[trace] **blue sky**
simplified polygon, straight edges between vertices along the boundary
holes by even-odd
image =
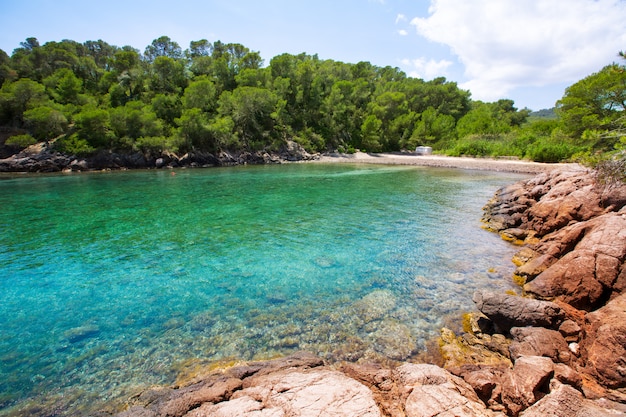
[[[626,0],[286,0],[136,0],[96,2],[81,0],[0,0],[0,48],[9,54],[27,37],[36,37],[41,43],[69,39],[81,42],[100,39],[117,46],[131,45],[141,51],[156,38],[166,35],[186,49],[190,41],[203,39],[241,44],[260,53],[266,64],[275,56],[285,52],[316,54],[321,58],[349,62],[370,61],[373,65],[398,67],[411,76],[427,79],[443,76],[471,92],[473,99],[491,101],[503,98],[513,99],[518,108],[527,107],[534,110],[551,107],[561,98],[566,87],[609,64],[620,60],[616,53],[626,49]]]

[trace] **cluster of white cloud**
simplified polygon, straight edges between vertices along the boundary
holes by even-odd
[[[466,82],[460,83],[461,87],[470,90],[475,98],[489,100],[505,97],[511,90],[522,87],[538,87],[557,83],[577,81],[618,59],[616,53],[626,48],[626,2],[622,0],[431,0],[428,17],[416,17],[409,21],[419,35],[430,41],[447,45],[463,66]],[[444,69],[453,64],[448,61],[437,62],[421,58],[404,63],[413,63],[416,70],[425,74],[428,69]],[[405,16],[399,15],[395,23],[406,20]]]

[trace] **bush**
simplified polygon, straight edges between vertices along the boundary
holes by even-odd
[[[537,162],[552,163],[562,162],[567,160],[572,157],[575,153],[580,152],[582,149],[573,145],[560,141],[556,141],[550,138],[541,138],[527,147],[526,152],[526,156],[527,158]]]
[[[173,144],[173,139],[162,136],[156,136],[152,137],[142,137],[138,138],[135,142],[136,147],[140,149],[144,153],[154,153],[159,154],[166,150],[171,150],[176,152],[175,146]]]
[[[488,135],[469,135],[459,140],[452,149],[448,151],[448,155],[453,156],[468,156],[485,157],[494,155],[495,145],[494,138]]]
[[[23,149],[38,142],[29,134],[23,134],[11,136],[5,141],[5,145],[22,149]]]
[[[59,139],[54,143],[55,148],[60,152],[72,155],[88,155],[94,152],[95,150],[85,139],[81,139],[77,134],[71,134],[73,135],[66,136]]]

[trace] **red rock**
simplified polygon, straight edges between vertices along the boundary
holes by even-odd
[[[575,321],[567,319],[559,327],[559,331],[564,337],[566,342],[578,342],[580,337],[581,327]]]
[[[548,391],[548,383],[554,372],[554,363],[548,358],[535,356],[519,357],[512,370],[508,372],[503,376],[502,389],[502,401],[509,414],[513,416],[518,416],[519,412],[533,404],[544,396]]]
[[[598,307],[603,300],[614,291],[620,292],[623,283],[620,279],[622,265],[626,256],[626,213],[608,213],[589,221],[576,224],[563,230],[550,239],[546,239],[538,250],[549,253],[553,256],[559,256],[566,249],[571,248],[571,251],[565,254],[555,263],[524,286],[525,291],[543,298],[557,298],[579,309],[591,310]]]
[[[586,321],[585,336],[581,343],[581,358],[587,372],[597,378],[599,382],[610,388],[626,388],[626,294],[622,294],[601,308],[586,315]]]
[[[517,327],[511,329],[511,333],[513,340],[509,349],[513,360],[523,356],[542,356],[550,358],[555,362],[569,363],[571,358],[571,354],[567,343],[562,335],[557,331],[547,329],[539,327],[527,327],[521,328]]]
[[[615,410],[607,409],[589,400],[585,400],[580,392],[573,388],[567,385],[562,385],[523,412],[523,417],[555,417],[574,416],[597,417],[603,417],[622,414]]]

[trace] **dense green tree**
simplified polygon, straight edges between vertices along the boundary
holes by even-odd
[[[45,87],[41,84],[27,78],[23,78],[11,83],[5,83],[0,89],[0,123],[14,127],[22,127],[24,122],[23,113],[32,108],[45,104],[48,100],[45,91]]]
[[[176,60],[166,56],[159,56],[154,59],[152,67],[152,72],[150,80],[150,90],[155,93],[173,93],[180,94],[187,85],[188,80],[185,75],[185,68],[184,63],[180,60]]]
[[[56,71],[55,73],[43,80],[43,84],[47,87],[49,93],[52,99],[61,104],[79,104],[79,95],[82,91],[83,83],[70,69],[63,68]]]
[[[148,105],[144,107],[143,103],[137,101],[127,102],[125,106],[112,109],[109,117],[111,129],[115,137],[121,139],[128,138],[131,144],[137,139],[141,137],[152,137],[161,136],[163,131],[162,123]],[[127,145],[127,142],[122,141],[121,144]]]
[[[88,153],[100,148],[139,149],[148,152],[199,150],[203,151],[276,149],[284,140],[293,139],[310,151],[341,150],[393,151],[428,144],[438,151],[469,155],[510,155],[545,160],[571,157],[573,153],[586,149],[609,150],[620,140],[619,132],[624,131],[625,68],[615,63],[569,87],[558,107],[560,119],[528,122],[529,109],[516,109],[512,100],[504,99],[489,104],[471,100],[470,93],[441,77],[428,81],[409,77],[396,67],[376,67],[368,62],[348,63],[319,59],[317,55],[283,54],[273,57],[265,68],[260,54],[238,43],[209,42],[205,39],[191,42],[185,51],[167,36],[161,36],[146,47],[143,54],[129,46],[117,47],[100,40],[80,43],[69,40],[40,44],[36,38],[28,38],[9,56],[0,50],[0,126],[26,132],[18,143],[55,138],[58,149],[73,153]]]
[[[90,147],[97,148],[112,148],[114,143],[115,136],[111,128],[109,113],[105,110],[90,106],[85,106],[76,116],[76,123],[78,130],[78,137],[86,142]]]
[[[561,118],[565,132],[575,138],[581,138],[585,132],[604,132],[612,129],[617,120],[623,117],[626,106],[626,67],[616,64],[612,64],[605,67],[600,71],[588,76],[567,88],[562,99],[557,102],[557,111]],[[585,137],[589,139],[596,137],[592,145],[597,149],[606,150],[612,149],[618,139],[590,133]]]
[[[205,77],[199,77],[189,84],[189,85],[184,91],[182,98],[182,103],[185,109],[198,108],[205,113],[211,113],[215,111],[217,107],[217,91],[214,83],[209,79]]]
[[[152,110],[157,116],[157,117],[165,122],[166,126],[173,127],[175,126],[175,120],[181,116],[183,110],[183,106],[178,95],[172,94],[156,94],[151,101]]]
[[[366,117],[366,118],[361,127],[361,132],[362,136],[361,143],[361,147],[363,151],[377,152],[382,149],[381,140],[380,142],[382,131],[382,121],[374,115],[370,115]]]
[[[183,58],[183,52],[179,44],[173,41],[167,36],[162,36],[154,40],[153,40],[151,44],[146,47],[144,51],[144,57],[146,61],[152,63],[159,57],[164,57],[176,60]]]
[[[233,92],[225,92],[220,96],[219,105],[219,113],[221,117],[228,116],[233,120],[234,124],[235,132],[242,145],[249,149],[257,149],[264,144],[270,144],[272,141],[272,135],[276,119],[276,107],[278,103],[278,98],[271,91],[262,88],[245,86],[236,88]]]
[[[68,125],[68,121],[64,114],[58,110],[47,106],[42,106],[24,111],[24,126],[32,133],[33,137],[39,141],[45,141],[50,140],[66,132]]]

